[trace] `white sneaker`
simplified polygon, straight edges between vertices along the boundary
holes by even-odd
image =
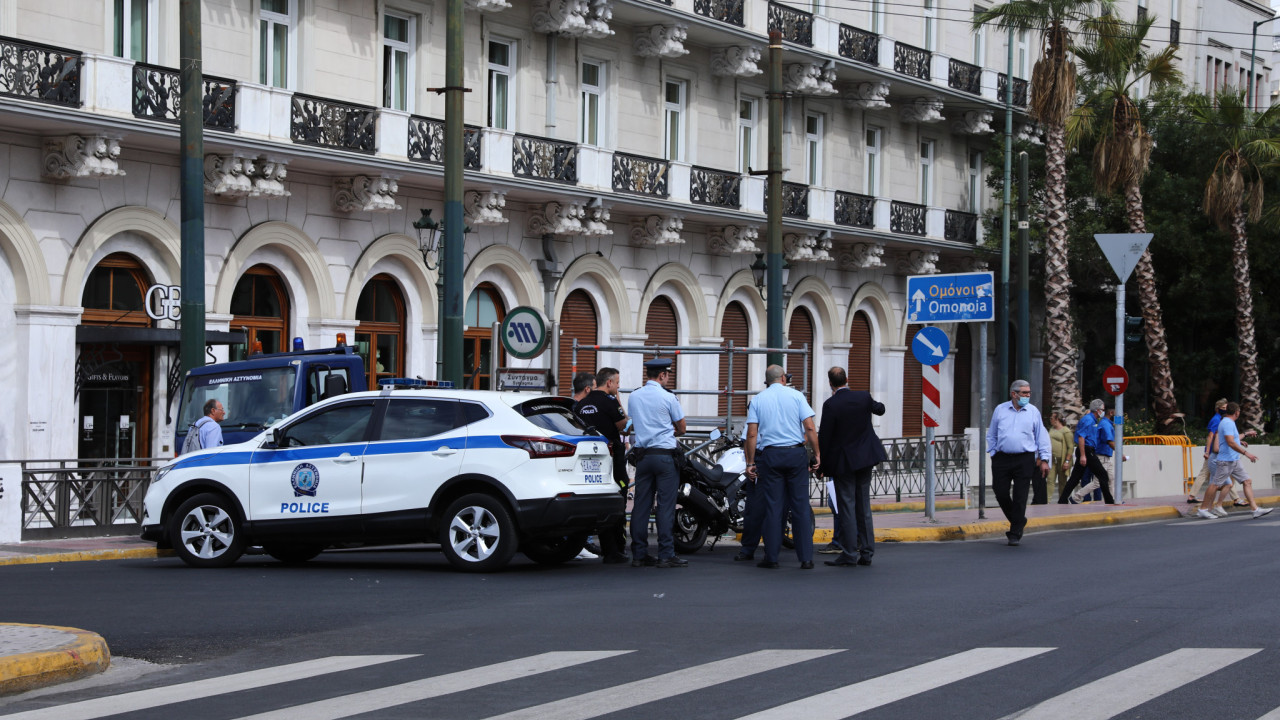
[[[1252,518],[1258,518],[1266,515],[1272,512],[1273,508],[1267,507],[1269,508],[1260,508],[1252,512]]]
[[[588,560],[597,559],[599,556],[584,548],[574,559],[581,560]]]
[[[1204,519],[1217,519],[1218,516],[1209,511],[1202,508],[1197,511],[1197,517]]]
[[[1217,505],[1213,507],[1212,512],[1218,516],[1224,518],[1229,516],[1229,513],[1221,505]]]

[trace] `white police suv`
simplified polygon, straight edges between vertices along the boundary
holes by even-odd
[[[174,550],[189,566],[222,567],[237,561],[247,547],[261,545],[267,553],[284,562],[304,562],[334,544],[438,543],[453,566],[466,571],[490,571],[504,566],[518,549],[542,564],[565,562],[579,553],[590,530],[620,518],[625,503],[612,479],[608,444],[572,414],[570,399],[519,393],[455,390],[430,387],[351,393],[320,402],[278,422],[250,441],[190,453],[160,468],[145,497],[142,537]]]

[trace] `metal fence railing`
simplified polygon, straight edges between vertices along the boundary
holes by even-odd
[[[31,460],[22,462],[21,537],[25,540],[135,534],[140,531],[143,499],[156,470],[168,458],[139,458],[128,460],[93,460],[75,459]]]

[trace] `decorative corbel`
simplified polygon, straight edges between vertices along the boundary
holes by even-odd
[[[902,257],[899,264],[899,270],[908,275],[917,275],[934,274],[938,272],[937,264],[939,259],[939,253],[934,251],[912,250]]]
[[[760,75],[763,71],[757,66],[762,56],[762,52],[758,47],[742,46],[731,46],[711,51],[710,68],[713,75],[724,77],[739,77],[746,78]]]
[[[687,38],[687,26],[682,24],[656,25],[638,31],[634,40],[634,51],[636,55],[643,57],[652,57],[673,58],[680,57],[690,52],[683,46]]]
[[[532,26],[537,32],[559,34],[569,36],[582,36],[586,30],[587,24],[587,0],[533,0]]]
[[[681,244],[685,242],[680,234],[683,227],[683,219],[678,216],[667,216],[652,215],[642,218],[632,218],[630,230],[632,244],[641,247],[653,247],[674,244]]]
[[[883,109],[891,107],[886,99],[890,91],[890,85],[886,82],[863,82],[856,85],[853,89],[853,97],[846,98],[846,106],[852,109]]]
[[[845,250],[840,252],[837,259],[839,269],[847,271],[856,271],[866,269],[884,268],[886,264],[883,260],[886,245],[881,242],[856,243]]]
[[[507,9],[511,7],[510,3],[505,0],[466,0],[465,5],[467,10],[486,12],[497,12]]]
[[[586,210],[582,203],[549,202],[543,205],[534,205],[529,207],[528,231],[531,236],[554,235],[581,235],[586,233],[584,222]]]
[[[270,156],[259,156],[253,163],[251,178],[254,187],[253,196],[270,198],[283,197],[288,197],[292,194],[286,189],[285,182],[287,175],[287,161]]]
[[[598,199],[587,204],[584,222],[584,234],[591,236],[602,236],[613,235],[610,212]]]
[[[711,254],[725,256],[737,253],[757,253],[762,252],[755,243],[759,235],[758,227],[727,225],[708,228],[708,249]]]
[[[398,183],[395,178],[383,175],[379,176],[356,175],[349,178],[335,178],[333,184],[333,196],[335,209],[342,212],[389,212],[402,208],[396,202],[395,196],[398,191]]]
[[[583,32],[584,37],[596,39],[603,39],[614,35],[614,31],[608,26],[613,14],[612,7],[612,0],[589,0],[589,7],[585,17],[585,28]]]
[[[255,194],[253,184],[254,160],[238,152],[227,154],[210,153],[204,156],[204,190],[206,194],[229,198],[250,197]]]
[[[510,222],[504,213],[505,209],[505,192],[499,191],[481,191],[469,190],[464,193],[464,222],[468,225],[474,226],[495,225]]]
[[[817,242],[816,236],[806,233],[788,233],[783,236],[784,258],[790,262],[808,262],[813,261]]]
[[[991,125],[994,116],[991,111],[975,110],[966,112],[952,122],[952,128],[956,133],[975,135],[993,133]]]
[[[940,98],[919,97],[900,107],[901,116],[904,121],[920,123],[929,123],[942,121],[944,118],[942,114],[943,102]]]
[[[84,135],[73,134],[61,137],[44,139],[43,175],[52,179],[65,179],[83,177],[115,177],[127,174],[119,166],[120,138],[106,135]]]

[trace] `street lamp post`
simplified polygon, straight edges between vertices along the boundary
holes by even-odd
[[[1255,75],[1254,77],[1256,54],[1256,45],[1257,31],[1260,26],[1274,20],[1279,16],[1275,16],[1258,21],[1252,22],[1252,37],[1250,59],[1250,69],[1248,78],[1247,99],[1247,105],[1250,110],[1254,110],[1254,105],[1253,90],[1255,83]]]

